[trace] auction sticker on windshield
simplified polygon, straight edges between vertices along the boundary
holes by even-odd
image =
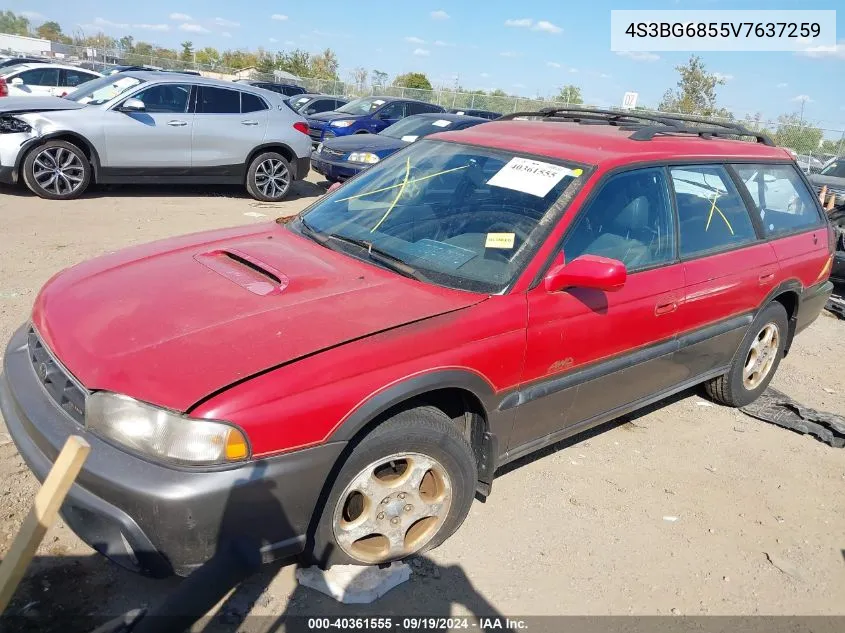
[[[575,176],[573,170],[554,164],[518,157],[514,157],[506,164],[488,181],[487,185],[511,189],[544,198],[554,186],[567,176]]]
[[[515,237],[515,233],[488,233],[486,236],[485,248],[492,248],[511,249],[514,247]]]

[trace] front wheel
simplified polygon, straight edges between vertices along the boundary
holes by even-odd
[[[82,194],[88,186],[91,178],[91,164],[81,149],[72,143],[59,140],[51,140],[29,152],[24,160],[22,168],[23,179],[28,188],[39,197],[52,200],[66,200],[75,198]]]
[[[265,152],[255,157],[248,167],[246,181],[246,188],[249,194],[257,200],[273,202],[283,200],[290,190],[293,179],[289,162],[281,155],[275,152]]]
[[[766,306],[753,322],[739,348],[727,373],[710,381],[705,385],[708,395],[720,403],[736,407],[742,407],[754,401],[766,388],[772,379],[783,356],[788,332],[788,315],[783,305],[775,301]]]
[[[477,478],[477,469],[472,449],[464,436],[447,416],[434,407],[424,406],[399,413],[369,433],[352,451],[341,469],[324,506],[306,557],[313,563],[326,567],[335,564],[377,564],[401,559],[437,546],[457,530],[466,517],[473,499]]]

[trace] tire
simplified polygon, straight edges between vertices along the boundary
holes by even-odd
[[[293,180],[293,174],[290,164],[285,157],[275,152],[266,152],[258,155],[251,162],[248,168],[245,186],[249,194],[256,200],[272,202],[282,201],[290,191]]]
[[[774,301],[764,308],[752,323],[737,351],[728,372],[706,383],[705,388],[710,397],[720,403],[734,407],[742,407],[754,401],[765,390],[772,379],[783,357],[788,331],[788,318],[786,310],[781,303]],[[752,364],[752,345],[757,350],[756,357],[760,361],[756,365]],[[765,342],[769,333],[777,339],[767,345]],[[758,371],[746,372],[747,367],[754,369],[755,365]],[[766,353],[761,355],[760,349]]]
[[[474,497],[477,479],[477,467],[471,446],[456,425],[438,408],[423,406],[398,413],[371,431],[351,452],[340,470],[323,507],[316,510],[321,513],[304,555],[309,563],[326,567],[336,564],[373,564],[397,560],[437,547],[457,530],[466,518]],[[394,535],[394,550],[388,535]],[[411,482],[422,481],[417,487]]]
[[[79,147],[69,142],[58,140],[50,140],[30,151],[24,159],[22,170],[23,179],[27,187],[36,195],[44,199],[55,200],[68,200],[80,196],[87,188],[91,181],[92,169],[88,159]]]

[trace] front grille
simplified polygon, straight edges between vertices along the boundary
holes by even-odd
[[[88,393],[64,368],[53,356],[40,339],[34,329],[30,328],[28,335],[28,349],[30,358],[37,377],[51,398],[72,418],[80,425],[84,425],[85,401]]]
[[[321,154],[326,156],[330,158],[342,158],[345,154],[345,152],[336,150],[334,149],[328,148],[324,146],[321,152]]]

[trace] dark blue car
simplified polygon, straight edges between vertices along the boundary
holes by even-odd
[[[425,113],[444,112],[444,108],[435,104],[409,99],[373,96],[354,100],[332,112],[326,112],[306,117],[309,127],[312,140],[316,143],[329,138],[366,133],[379,133],[387,127],[408,116]]]
[[[431,113],[410,116],[390,126],[377,134],[356,135],[339,138],[331,138],[323,141],[312,155],[311,162],[312,168],[332,182],[344,181],[420,138],[436,132],[459,130],[488,122],[488,119],[445,113]]]

